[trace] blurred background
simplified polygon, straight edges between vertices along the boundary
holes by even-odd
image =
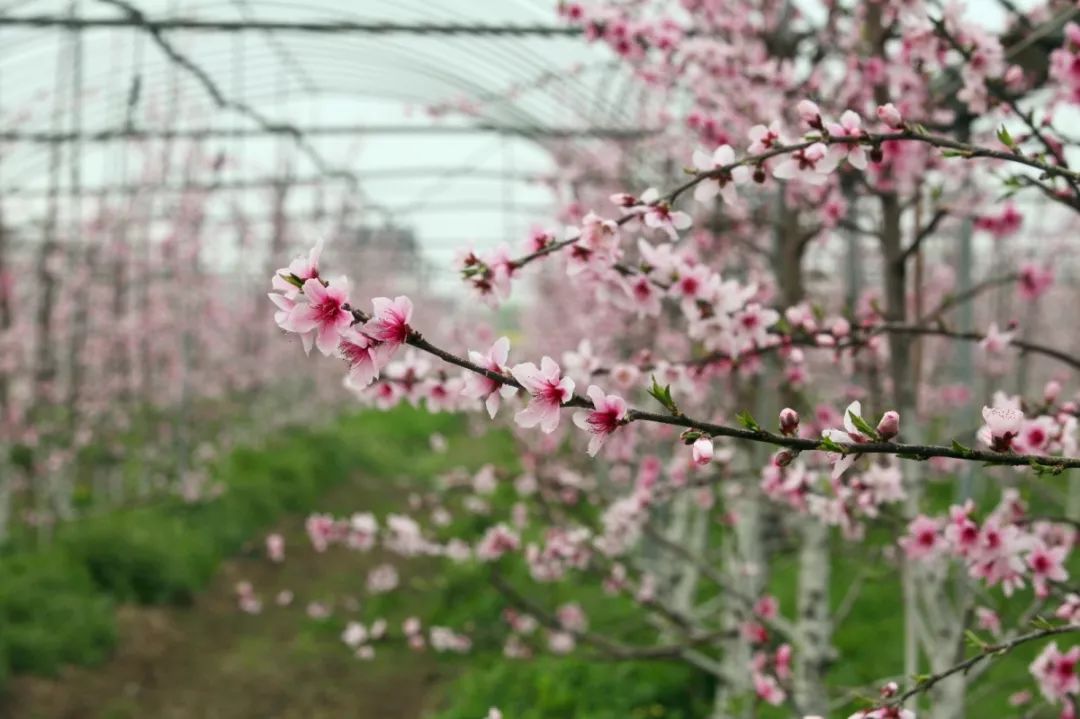
[[[391,512],[425,504],[417,491],[446,475],[466,486],[496,466],[509,478],[521,469],[512,439],[501,431],[477,440],[480,422],[403,407],[365,414],[341,387],[342,364],[305,358],[297,342],[283,340],[266,297],[273,272],[323,239],[328,273],[347,272],[360,297],[407,294],[425,309],[423,330],[454,336],[475,316],[514,336],[519,325],[535,322],[553,352],[579,346],[573,313],[528,318],[528,305],[549,299],[555,284],[521,282],[494,315],[469,291],[453,261],[462,250],[490,251],[507,242],[520,255],[534,232],[557,232],[617,189],[669,188],[683,169],[670,161],[719,138],[681,124],[693,101],[651,89],[602,43],[586,44],[579,29],[559,21],[554,0],[296,0],[0,0],[0,717],[321,717],[478,719],[505,695],[545,716],[605,719],[706,716],[711,688],[701,674],[679,665],[599,662],[543,656],[525,666],[502,662],[502,647],[468,654],[444,635],[447,657],[392,648],[371,661],[344,640],[354,619],[402,612],[437,615],[481,644],[496,633],[477,617],[510,621],[475,571],[415,563],[392,580],[413,590],[407,607],[371,588],[390,576],[382,553],[318,553],[309,540],[309,513]],[[927,260],[926,285],[970,287],[974,278],[1006,275],[1011,287],[1020,260],[1053,258],[1061,305],[1072,300],[1075,262],[1054,203],[1033,192],[1016,198],[1025,220],[1005,250],[964,218],[949,228],[950,246]],[[854,231],[807,253],[807,283],[853,308],[878,277],[871,241]],[[1003,291],[960,324],[984,328],[989,320],[1023,312],[1024,332],[1037,333],[1059,321]],[[891,588],[870,583],[867,621],[840,641],[849,647],[883,644],[878,626],[897,611]],[[949,348],[927,359],[926,374],[964,385],[974,375],[974,348]],[[971,2],[985,26],[1001,25],[1011,3]],[[853,661],[842,678],[854,687],[884,674]],[[616,607],[600,619],[616,626],[627,616]]]
[[[427,477],[460,464],[476,467],[491,457],[470,445],[464,426],[412,411],[339,421],[352,405],[336,362],[306,362],[296,343],[282,340],[265,297],[273,271],[324,238],[324,266],[346,271],[366,296],[403,292],[459,318],[474,310],[451,260],[463,246],[485,251],[509,240],[516,248],[537,227],[558,227],[556,212],[588,178],[560,170],[560,158],[585,152],[601,158],[655,134],[655,123],[645,123],[641,92],[610,52],[581,43],[580,33],[560,23],[549,0],[364,0],[357,2],[18,0],[0,6],[0,584],[0,715],[15,717],[233,717],[306,716],[414,717],[443,705],[450,670],[409,654],[373,663],[354,660],[340,640],[357,582],[378,558],[314,559],[302,528],[309,509],[391,508],[404,501],[401,472]],[[266,560],[263,536],[283,535],[291,561],[278,566]],[[461,440],[442,455],[427,445],[430,433]],[[523,287],[502,313],[504,326],[532,290]],[[462,603],[463,621],[479,608]],[[491,451],[506,460],[506,442]],[[386,481],[373,495],[371,479]]]

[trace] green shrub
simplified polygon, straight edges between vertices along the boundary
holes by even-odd
[[[115,616],[111,599],[100,593],[85,568],[57,551],[50,550],[7,558],[0,566],[0,682],[8,671],[54,674],[61,665],[69,663],[89,664],[101,661],[116,642]]]
[[[210,535],[180,518],[167,516],[162,510],[104,516],[73,525],[61,533],[60,543],[69,556],[84,566],[100,589],[120,601],[136,601],[142,603],[186,602],[209,580],[220,558]]]
[[[474,719],[485,716],[489,707],[499,707],[505,716],[517,719],[632,719],[688,719],[708,714],[701,698],[709,696],[711,691],[701,673],[683,665],[660,663],[590,661],[577,658],[544,657],[531,661],[496,660],[485,666],[472,667],[451,685],[447,692],[448,707],[436,715],[436,719]]]

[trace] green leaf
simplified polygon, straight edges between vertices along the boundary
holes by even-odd
[[[997,139],[1003,144],[1011,149],[1015,148],[1015,141],[1004,125],[1001,125],[997,131]]]
[[[670,385],[661,387],[654,376],[652,376],[652,384],[647,393],[654,398],[667,410],[673,414],[678,414],[679,411],[672,398]]]
[[[741,411],[736,414],[736,419],[741,426],[753,432],[762,432],[761,428],[756,421],[748,411]]]
[[[1046,464],[1040,463],[1034,460],[1030,460],[1030,465],[1038,476],[1056,476],[1061,474],[1066,470],[1062,465]]]
[[[876,430],[872,427],[860,416],[850,411],[847,412],[849,418],[855,426],[862,434],[878,441],[880,438]]]
[[[304,282],[299,277],[294,274],[290,273],[286,274],[284,273],[278,274],[282,279],[296,287],[302,290]]]
[[[964,445],[958,441],[954,439],[951,444],[953,450],[966,456],[970,456],[972,453],[972,449]]]
[[[969,629],[965,631],[965,636],[967,641],[970,646],[977,648],[981,650],[985,649],[988,645],[985,641],[980,638],[976,633]]]
[[[680,440],[684,442],[687,445],[691,445],[697,440],[707,435],[697,430],[688,429],[680,435]]]
[[[1031,625],[1035,628],[1043,631],[1052,629],[1056,627],[1056,625],[1052,623],[1044,617],[1040,615],[1038,615],[1031,620]]]
[[[846,450],[829,437],[821,437],[819,444],[819,449],[826,451],[842,454],[846,454]]]

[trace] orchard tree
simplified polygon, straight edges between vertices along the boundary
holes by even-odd
[[[520,448],[520,474],[489,468],[474,477],[448,477],[444,492],[417,500],[413,516],[313,517],[308,527],[317,546],[336,544],[491,564],[491,581],[506,600],[504,653],[510,658],[581,647],[616,658],[684,661],[714,678],[714,717],[850,715],[857,718],[965,717],[973,690],[990,669],[1020,688],[994,716],[1077,714],[1080,608],[1070,569],[1080,511],[1077,384],[1076,334],[1065,311],[1076,298],[1068,282],[1080,195],[1070,123],[1080,102],[1080,31],[1075,3],[1053,2],[1022,10],[1008,3],[889,1],[821,3],[638,0],[558,6],[559,17],[619,57],[640,87],[639,120],[664,131],[637,146],[554,147],[562,192],[559,219],[518,246],[462,252],[456,265],[471,292],[490,306],[519,296],[524,337],[513,345],[470,315],[447,331],[448,317],[416,311],[408,296],[374,297],[307,254],[272,275],[277,324],[320,353],[346,360],[345,388],[380,407],[424,401],[431,411],[475,409],[513,428]],[[883,568],[896,573],[896,608],[879,634],[899,641],[860,650],[895,662],[892,672],[854,687],[833,679],[853,657],[835,648],[835,633],[858,616]],[[534,582],[601,586],[617,601],[633,601],[641,624],[606,633],[592,628],[579,603],[545,606],[520,578]],[[424,636],[415,618],[400,633],[411,645],[463,649],[469,638],[445,627]],[[454,513],[479,514],[487,526],[480,536],[448,536]],[[486,498],[511,481],[518,498],[503,517]],[[368,654],[378,640],[359,628],[345,640]],[[394,583],[385,571],[368,586],[384,591]],[[848,587],[835,594],[841,563]],[[773,590],[794,587],[782,602]]]

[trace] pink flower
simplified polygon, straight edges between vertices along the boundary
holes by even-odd
[[[692,447],[692,457],[693,463],[699,466],[703,466],[709,464],[712,460],[714,456],[714,446],[710,437],[701,437],[695,441]]]
[[[785,643],[778,647],[775,653],[775,670],[778,678],[785,681],[791,679],[791,666],[793,651],[790,644]]]
[[[989,632],[995,636],[1000,636],[1002,630],[1002,626],[1000,617],[994,610],[984,607],[977,607],[975,611],[978,627]]]
[[[342,332],[339,340],[338,349],[338,355],[349,364],[349,372],[347,380],[350,386],[355,389],[365,388],[377,378],[388,356],[387,346],[374,340],[355,328],[351,327]]]
[[[776,145],[781,142],[780,126],[778,122],[773,122],[767,127],[764,125],[756,125],[750,128],[748,132],[748,136],[751,141],[748,150],[750,154],[755,155],[762,154]]]
[[[1022,412],[1016,409],[1001,407],[983,407],[982,413],[988,438],[987,444],[995,451],[1005,452],[1010,450],[1012,441],[1021,431],[1025,417]]]
[[[1031,570],[1036,591],[1039,596],[1046,596],[1048,582],[1065,582],[1069,577],[1064,565],[1069,551],[1067,546],[1059,546],[1049,547],[1039,540],[1026,559],[1027,563]]]
[[[352,313],[345,308],[348,303],[348,284],[344,277],[337,280],[331,280],[325,287],[320,279],[309,279],[304,282],[303,294],[306,301],[298,301],[290,313],[287,321],[290,329],[302,335],[311,332],[315,332],[315,344],[324,355],[329,355],[336,349],[341,333],[353,323]],[[310,351],[310,339],[305,338],[305,351]]]
[[[267,536],[265,541],[268,558],[275,563],[279,563],[285,560],[285,545],[284,538],[279,534],[275,533]]]
[[[1054,273],[1052,267],[1041,267],[1029,261],[1021,266],[1019,274],[1019,293],[1022,298],[1029,301],[1036,299],[1047,291],[1054,283]]]
[[[861,417],[861,402],[853,401],[846,409],[843,417],[844,429],[826,429],[821,433],[825,437],[839,443],[865,443],[871,438],[863,434],[855,425],[852,419],[852,415]],[[846,470],[852,466],[858,457],[857,453],[849,453],[845,455],[835,455],[832,475],[832,479],[838,479]]]
[[[464,376],[463,395],[470,398],[483,400],[490,417],[494,419],[501,403],[501,398],[508,398],[514,395],[517,389],[511,385],[500,382],[474,372],[467,372]],[[490,371],[503,375],[508,374],[507,363],[510,343],[507,337],[500,337],[489,349],[486,355],[475,351],[469,351],[470,361]]]
[[[373,308],[373,317],[364,327],[366,333],[373,338],[382,342],[386,343],[391,352],[407,341],[411,330],[410,325],[413,309],[413,304],[407,296],[398,296],[393,300],[383,297],[377,297],[372,300]]]
[[[533,363],[525,363],[516,365],[510,370],[515,379],[522,385],[532,398],[528,406],[515,415],[515,421],[521,426],[527,428],[539,425],[543,432],[550,433],[556,429],[559,423],[561,406],[573,396],[575,383],[570,377],[562,377],[559,365],[548,356],[542,358],[540,369]]]
[[[1065,596],[1065,600],[1056,610],[1054,616],[1064,620],[1071,624],[1080,624],[1080,595],[1070,592]]]
[[[588,450],[589,456],[595,456],[609,436],[624,423],[627,417],[627,404],[620,396],[614,394],[605,395],[602,389],[595,385],[590,385],[586,393],[594,405],[593,411],[580,411],[575,413],[574,422],[579,428],[587,430],[593,435],[589,443]]]
[[[761,700],[773,706],[778,706],[784,702],[786,694],[777,681],[771,676],[754,672],[753,679],[755,692]]]
[[[273,289],[284,294],[288,299],[293,299],[299,292],[299,288],[292,282],[285,279],[287,277],[294,277],[300,280],[301,284],[307,280],[319,278],[319,262],[323,246],[323,239],[320,238],[306,256],[302,255],[295,257],[288,267],[279,269],[275,272],[272,282]]]
[[[877,115],[880,121],[890,128],[895,130],[903,128],[903,119],[901,114],[893,103],[887,103],[877,108]]]
[[[993,355],[1001,354],[1012,343],[1015,332],[1004,332],[1000,331],[996,323],[991,323],[989,326],[985,335],[978,343],[979,348],[988,354]]]
[[[812,101],[805,99],[799,102],[796,107],[797,112],[801,120],[811,127],[817,129],[822,129],[822,121],[819,107]]]
[[[642,194],[641,201],[643,205],[639,210],[643,216],[644,224],[649,227],[664,230],[673,241],[678,239],[678,230],[684,230],[690,227],[693,219],[686,213],[681,211],[673,211],[669,203],[660,200],[658,191],[654,188],[650,188]]]
[[[706,203],[712,201],[719,193],[727,203],[736,203],[735,184],[743,184],[750,176],[750,169],[745,166],[723,169],[735,163],[735,154],[731,146],[725,144],[717,148],[711,156],[700,150],[694,151],[693,160],[696,169],[702,172],[712,172],[715,176],[698,183],[693,196],[700,202]]]
[[[488,529],[477,546],[476,556],[479,560],[487,562],[494,561],[506,554],[517,550],[520,546],[520,540],[517,534],[504,524],[500,523]]]
[[[794,152],[776,166],[773,170],[773,176],[778,179],[787,180],[800,180],[812,185],[821,185],[826,183],[829,175],[836,167],[836,157],[831,156],[826,145],[820,142],[816,142],[808,147]]]
[[[846,157],[849,163],[858,170],[865,170],[867,166],[867,158],[863,146],[857,141],[831,145],[830,153],[834,162],[838,162]],[[848,110],[842,114],[840,123],[830,123],[826,125],[829,135],[834,138],[850,138],[857,139],[862,137],[861,118],[854,111]]]
[[[1080,680],[1076,672],[1077,664],[1080,659],[1080,646],[1071,648],[1067,653],[1062,653],[1055,642],[1051,642],[1030,665],[1030,672],[1038,682],[1042,694],[1049,702],[1056,703],[1063,701],[1069,696],[1080,693]]]
[[[908,524],[908,535],[900,540],[899,544],[904,550],[907,557],[914,560],[926,558],[935,555],[942,545],[940,541],[940,522],[924,515],[919,515]]]

